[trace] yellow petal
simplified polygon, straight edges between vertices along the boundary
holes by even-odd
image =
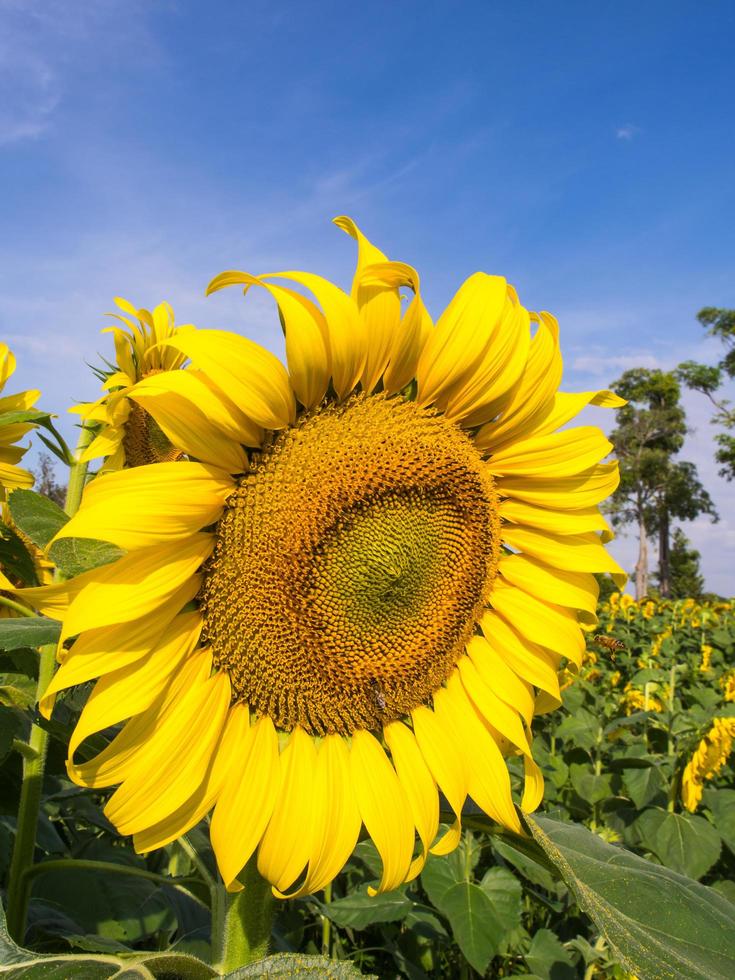
[[[599,536],[594,533],[575,535],[557,535],[547,531],[541,531],[534,528],[506,525],[502,532],[503,541],[512,548],[537,558],[547,564],[563,570],[593,572],[610,572],[617,586],[622,587],[627,580],[627,574],[605,549]]]
[[[562,362],[558,342],[558,326],[555,319],[549,314],[541,312],[537,331],[530,344],[527,364],[499,419],[488,423],[481,428],[474,440],[479,449],[489,449],[496,452],[512,441],[528,437],[533,430],[535,421],[547,414],[553,404],[555,394],[562,377]]]
[[[227,775],[211,821],[211,839],[220,872],[228,889],[232,888],[239,873],[257,847],[271,816],[280,789],[281,768],[278,750],[278,738],[271,719],[263,715],[248,732],[247,758],[231,767]]]
[[[147,709],[131,718],[103,751],[88,761],[80,764],[74,762],[73,756],[83,739],[83,732],[77,726],[70,740],[67,770],[71,779],[78,784],[92,788],[99,788],[118,782],[146,768],[148,757],[148,747],[161,729],[177,711],[181,699],[191,689],[203,685],[211,673],[212,659],[210,650],[200,649],[181,661],[178,671],[173,672],[158,699]]]
[[[362,388],[368,392],[372,391],[385,370],[390,356],[391,346],[400,323],[400,300],[398,289],[393,285],[370,276],[370,267],[387,262],[387,256],[369,241],[350,218],[344,216],[334,219],[334,223],[358,242],[358,259],[352,287],[352,298],[358,308],[363,334],[366,340],[366,361],[361,377]]]
[[[313,738],[298,726],[292,732],[286,746],[281,755],[281,767],[283,775],[280,792],[275,804],[273,812],[259,847],[257,864],[260,874],[273,884],[278,891],[284,892],[293,885],[306,866],[309,856],[309,837],[303,830],[310,825],[315,771],[317,754]]]
[[[314,780],[311,828],[303,828],[309,839],[309,863],[306,877],[301,887],[293,893],[294,897],[310,894],[323,888],[339,873],[356,845],[361,825],[361,819],[351,781],[349,753],[345,740],[340,735],[327,735],[322,741],[318,752]]]
[[[357,307],[353,300],[328,280],[313,274],[295,271],[268,273],[260,278],[286,278],[298,283],[312,292],[322,309],[326,323],[334,388],[338,398],[342,399],[353,390],[362,374],[366,359],[366,340]]]
[[[405,791],[383,749],[374,737],[366,731],[358,730],[353,733],[350,757],[352,783],[361,818],[381,857],[383,870],[377,892],[391,891],[405,881],[412,858],[414,842],[414,829],[409,800]],[[371,887],[370,894],[376,894]]]
[[[408,798],[414,824],[418,832],[422,845],[422,854],[412,862],[406,880],[413,880],[421,871],[428,855],[429,849],[438,831],[439,815],[439,804],[436,784],[422,755],[415,738],[409,727],[399,720],[386,725],[383,730],[383,736],[389,748],[398,777]]]
[[[13,354],[5,343],[0,343],[0,389],[4,386],[10,376],[14,373],[16,365],[16,361]]]
[[[514,499],[506,499],[501,502],[499,509],[501,518],[509,522],[559,534],[581,534],[592,531],[601,531],[608,535],[612,534],[610,527],[597,506],[561,511],[550,509]]]
[[[126,469],[95,479],[85,489],[81,508],[59,532],[54,539],[73,537],[101,538],[126,549],[137,549],[160,543],[171,543],[186,537],[217,520],[222,512],[226,498],[235,485],[225,472],[200,463],[180,461],[158,463]]]
[[[327,327],[324,317],[314,303],[295,291],[264,282],[262,277],[257,277],[245,272],[231,272],[220,275],[209,285],[208,293],[230,285],[243,285],[245,294],[252,285],[266,289],[278,305],[285,333],[287,361],[292,385],[298,399],[305,408],[311,409],[321,401],[327,389],[330,375],[330,363]]]
[[[31,409],[40,396],[41,392],[37,390],[28,390],[0,398],[0,414],[12,411],[19,411]]]
[[[89,446],[82,452],[79,458],[81,462],[89,462],[98,458],[111,456],[118,450],[122,443],[123,433],[122,429],[110,427],[107,427],[93,439]]]
[[[181,836],[198,823],[212,808],[221,789],[225,776],[234,762],[243,763],[242,751],[249,727],[249,712],[247,707],[238,703],[230,707],[217,747],[201,782],[183,805],[159,822],[138,832],[133,839],[137,853],[145,853],[153,849],[160,847]]]
[[[528,312],[521,306],[512,288],[508,287],[508,301],[492,336],[491,342],[481,362],[465,383],[457,387],[449,401],[445,412],[448,417],[460,419],[465,427],[475,427],[498,415],[510,403],[515,388],[526,368],[530,342],[530,321]]]
[[[588,405],[610,408],[617,408],[626,404],[625,400],[609,390],[600,390],[575,393],[556,392],[554,400],[547,415],[540,419],[535,428],[534,435],[540,435],[553,432],[565,425],[574,418]]]
[[[504,278],[477,272],[465,281],[439,319],[422,352],[417,371],[418,391],[417,402],[422,405],[437,403],[440,408],[445,406],[451,396],[472,377],[486,355],[507,301],[507,284]]]
[[[476,669],[485,682],[499,698],[519,712],[526,723],[530,723],[534,713],[534,693],[531,684],[518,675],[484,635],[476,634],[468,642],[466,650]]]
[[[8,490],[20,488],[29,488],[33,486],[35,479],[31,473],[16,466],[4,462],[0,462],[0,485]]]
[[[95,580],[98,575],[98,569],[83,573],[70,580],[46,586],[13,590],[14,594],[22,601],[42,614],[56,620],[62,620],[70,605],[86,586]]]
[[[593,624],[598,621],[595,613],[599,591],[598,583],[592,574],[583,572],[567,571],[551,567],[539,559],[526,555],[505,555],[499,562],[498,569],[503,578],[537,598],[546,600],[559,605],[579,610],[585,614],[584,620]]]
[[[491,457],[486,465],[492,474],[498,476],[533,476],[539,478],[550,477],[555,479],[579,474],[604,458],[612,449],[612,445],[599,428],[587,426],[538,437],[534,437],[514,443]]]
[[[224,672],[217,672],[202,685],[189,690],[179,704],[175,719],[170,726],[162,728],[148,748],[148,767],[146,772],[125,781],[112,796],[105,807],[105,813],[122,834],[133,834],[158,823],[187,800],[193,787],[202,782],[217,745],[230,704],[231,689],[228,675]]]
[[[213,536],[205,534],[195,534],[188,540],[150,547],[124,556],[116,562],[87,574],[94,576],[71,603],[64,619],[60,642],[85,630],[135,620],[160,608],[178,588],[195,575],[197,570],[210,554],[214,544]]]
[[[68,757],[72,760],[78,746],[92,734],[109,728],[121,721],[139,714],[149,708],[162,692],[181,663],[191,654],[197,643],[201,629],[201,618],[197,612],[180,614],[166,630],[166,635],[147,654],[143,662],[134,662],[105,673],[97,682],[85,705],[70,741]]]
[[[130,390],[129,397],[151,415],[166,437],[175,448],[204,463],[210,463],[230,473],[240,473],[247,469],[247,456],[239,442],[232,439],[217,423],[208,409],[207,402],[217,402],[209,387],[201,382],[197,383],[196,372],[179,370],[169,374],[189,379],[183,385],[191,385],[191,380],[198,389],[199,402],[195,403],[186,392],[166,389],[166,374],[155,375],[144,380]],[[253,424],[252,431],[253,442],[259,430]],[[183,387],[181,382],[177,382],[174,387]]]
[[[199,581],[194,579],[182,586],[155,614],[144,617],[137,621],[85,632],[74,644],[67,658],[54,676],[39,703],[39,709],[44,717],[49,718],[55,696],[59,691],[134,664],[151,652],[157,644],[163,632],[187,602],[194,598],[199,588]]]
[[[520,834],[521,826],[512,799],[509,773],[505,761],[497,744],[478,716],[461,683],[459,674],[456,670],[450,676],[445,687],[434,694],[435,705],[440,704],[440,714],[444,715],[447,737],[455,740],[465,749],[468,774],[468,792],[477,805],[495,821]]]
[[[471,700],[477,712],[503,736],[526,755],[532,754],[524,726],[519,713],[497,696],[491,686],[487,684],[469,656],[462,656],[456,664],[464,689]]]
[[[529,755],[524,758],[524,787],[521,805],[522,810],[527,813],[535,811],[538,807],[543,799],[544,786],[544,780],[542,772],[538,765]]]
[[[461,812],[467,793],[467,778],[465,758],[461,747],[447,738],[444,730],[437,719],[435,712],[424,706],[419,706],[410,713],[418,746],[429,770],[449,804],[456,817],[455,821],[450,828],[431,849],[431,853],[443,855],[448,853],[458,845],[461,834]]]
[[[498,614],[491,610],[481,616],[480,627],[488,643],[493,649],[520,678],[560,700],[559,684],[557,674],[558,658],[517,631]]]
[[[575,475],[564,477],[549,475],[539,479],[532,474],[520,476],[508,476],[496,479],[497,489],[501,496],[520,500],[541,507],[554,510],[577,510],[596,505],[609,496],[617,488],[620,479],[618,461],[602,464]]]
[[[564,608],[539,600],[517,588],[506,584],[503,579],[497,579],[489,604],[511,622],[522,624],[523,630],[531,642],[544,646],[579,665],[585,645],[581,630],[574,615]]]
[[[263,428],[278,429],[284,428],[295,419],[295,402],[288,374],[278,358],[257,344],[237,334],[216,330],[198,330],[176,334],[164,342],[182,352],[234,401],[243,413]]]

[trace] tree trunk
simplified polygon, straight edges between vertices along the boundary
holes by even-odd
[[[661,596],[666,598],[670,597],[671,590],[670,573],[670,532],[669,515],[668,510],[664,508],[660,513],[659,528],[659,586]]]
[[[648,539],[644,521],[641,515],[639,518],[639,548],[638,559],[635,567],[636,597],[636,601],[648,594]]]

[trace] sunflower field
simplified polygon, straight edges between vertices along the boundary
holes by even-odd
[[[117,299],[110,356],[97,371],[99,399],[70,407],[79,420],[78,448],[70,449],[34,390],[0,398],[0,884],[0,976],[33,978],[396,977],[413,979],[489,977],[729,980],[735,974],[735,795],[730,758],[735,739],[735,608],[730,601],[641,600],[620,593],[627,576],[606,548],[613,535],[601,507],[620,482],[612,445],[597,426],[568,426],[588,406],[611,410],[625,404],[612,390],[563,392],[559,325],[551,314],[527,311],[506,279],[477,272],[466,279],[435,324],[422,301],[417,270],[385,256],[347,217],[334,220],[357,244],[357,265],[350,292],[315,274],[223,272],[206,291],[265,289],[284,335],[286,363],[239,333],[178,325],[166,302],[151,311]],[[69,468],[62,505],[33,487],[34,475],[19,466],[32,433]],[[1,386],[13,375],[15,357],[0,344]],[[598,606],[600,587],[618,589]]]

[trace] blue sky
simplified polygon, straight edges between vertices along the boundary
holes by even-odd
[[[83,365],[107,344],[97,333],[116,293],[146,307],[168,298],[182,322],[236,329],[278,350],[278,325],[265,297],[239,298],[232,291],[204,300],[205,283],[223,268],[305,268],[348,284],[354,259],[352,243],[329,223],[334,214],[349,213],[390,256],[416,265],[429,308],[437,314],[463,279],[478,268],[510,278],[528,307],[550,309],[560,318],[568,388],[605,386],[629,366],[671,367],[687,357],[716,358],[717,346],[704,341],[694,315],[702,305],[735,306],[733,216],[735,133],[732,123],[735,5],[722,3],[374,2],[370,4],[105,0],[0,0],[0,225],[0,334],[17,352],[20,384],[42,387],[44,405],[62,414],[73,400],[93,398],[97,384]],[[682,455],[697,462],[724,518],[715,528],[701,521],[685,530],[701,550],[709,587],[730,593],[735,551],[734,489],[716,476],[706,404],[687,396],[693,433]],[[615,544],[626,567],[631,567],[632,541]]]

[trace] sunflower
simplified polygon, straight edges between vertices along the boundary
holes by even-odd
[[[47,614],[63,620],[61,642],[77,638],[40,704],[46,714],[57,691],[98,677],[70,742],[68,771],[77,784],[97,788],[118,784],[104,811],[141,853],[163,845],[186,832],[213,808],[210,837],[228,889],[257,848],[257,867],[279,896],[308,894],[327,886],[348,859],[364,826],[382,858],[381,892],[418,875],[429,852],[445,854],[459,843],[462,807],[469,795],[498,824],[521,831],[505,757],[521,756],[526,770],[522,807],[533,811],[543,795],[542,777],[531,753],[530,726],[535,710],[560,704],[558,674],[562,660],[578,667],[585,647],[579,621],[594,623],[598,589],[593,572],[610,572],[622,583],[626,577],[602,546],[611,535],[596,505],[618,485],[617,463],[600,463],[612,447],[599,429],[587,426],[557,431],[589,404],[620,405],[611,392],[562,393],[557,323],[550,314],[529,314],[504,278],[477,273],[464,283],[434,326],[421,300],[418,274],[408,265],[390,261],[345,217],[335,222],[358,242],[357,268],[350,296],[318,275],[292,271],[259,276],[227,271],[210,284],[209,293],[234,284],[265,289],[277,304],[285,336],[287,365],[243,336],[211,329],[180,333],[164,343],[196,368],[149,375],[127,392],[187,458],[118,471],[90,483],[80,509],[59,535],[109,540],[128,552],[116,562],[30,596]],[[76,756],[85,738],[125,721],[106,749],[90,761]],[[454,813],[450,825],[440,825],[439,792]],[[407,287],[414,295],[403,305],[400,290]]]
[[[79,414],[84,421],[100,424],[100,431],[81,456],[81,462],[87,462],[102,457],[106,458],[102,469],[106,471],[181,458],[182,454],[168,440],[155,422],[142,407],[129,399],[130,390],[139,381],[154,374],[178,369],[186,359],[185,355],[165,343],[180,331],[193,330],[191,325],[175,327],[173,308],[167,303],[161,303],[151,312],[143,308],[137,309],[125,299],[116,298],[115,302],[122,313],[109,314],[124,325],[105,328],[103,332],[113,334],[117,364],[108,364],[109,371],[98,371],[105,393],[98,401],[74,406],[70,411]]]
[[[18,488],[28,488],[34,484],[34,476],[17,465],[29,448],[16,445],[18,441],[35,428],[34,424],[30,422],[11,423],[0,425],[0,500],[5,500],[6,492]],[[17,394],[0,397],[0,417],[9,413],[22,412],[32,409],[40,394],[38,390],[28,390]],[[6,383],[15,370],[16,364],[15,357],[6,344],[0,342],[0,393],[4,388]]]

